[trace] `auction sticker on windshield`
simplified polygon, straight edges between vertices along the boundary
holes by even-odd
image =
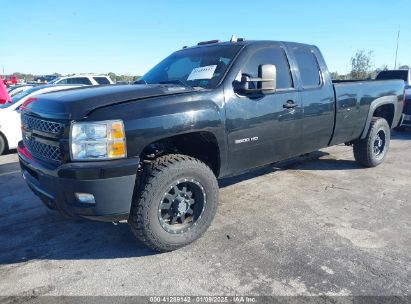
[[[188,81],[192,80],[203,79],[211,79],[213,76],[217,65],[210,65],[208,66],[194,68],[187,79]]]

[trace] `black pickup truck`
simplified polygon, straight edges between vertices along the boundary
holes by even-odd
[[[176,51],[144,75],[136,84],[82,88],[42,95],[28,101],[20,107],[24,140],[19,143],[18,152],[23,175],[30,188],[50,208],[59,210],[63,215],[105,221],[118,221],[127,219],[134,234],[147,245],[159,251],[174,250],[196,240],[210,225],[217,209],[219,187],[216,179],[242,173],[251,169],[340,143],[353,145],[355,159],[364,167],[373,167],[384,161],[390,144],[390,128],[398,124],[402,112],[403,80],[333,83],[323,58],[317,46],[285,42],[232,40],[228,42],[210,41]]]

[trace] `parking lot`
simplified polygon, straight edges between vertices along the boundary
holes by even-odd
[[[65,219],[55,212],[47,209],[29,190],[21,177],[15,152],[0,157],[0,296],[76,295],[349,295],[411,295],[411,189],[410,185],[411,167],[410,155],[411,145],[411,132],[394,133],[387,160],[383,165],[372,169],[363,169],[353,161],[352,148],[341,145],[315,152],[307,156],[264,168],[242,176],[221,181],[219,210],[211,227],[201,239],[189,246],[171,253],[157,254],[136,241],[125,223],[115,224]]]

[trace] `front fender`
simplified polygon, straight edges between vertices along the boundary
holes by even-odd
[[[89,116],[86,120],[101,120],[119,118],[123,120],[126,132],[128,157],[133,157],[140,156],[145,147],[155,142],[178,135],[197,132],[207,132],[212,134],[216,139],[220,153],[221,170],[224,171],[226,163],[227,151],[224,129],[225,131],[224,96],[222,90],[214,90],[212,91],[199,91],[194,93],[174,96],[166,96],[111,106],[106,108],[98,109]]]
[[[206,108],[189,109],[189,111],[142,118],[124,122],[126,127],[128,149],[130,153],[141,153],[143,149],[151,143],[174,136],[196,132],[208,132],[214,135],[221,150],[224,145],[224,130],[220,112],[216,109]]]

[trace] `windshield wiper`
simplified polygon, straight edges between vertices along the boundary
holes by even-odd
[[[192,88],[194,88],[183,81],[178,79],[174,80],[171,80],[158,82],[160,83],[158,84],[179,84],[186,87]]]
[[[177,80],[171,80],[158,82],[158,84],[178,84],[183,86],[186,87],[193,89],[205,89],[202,87],[196,86],[194,87],[189,85],[185,82],[181,80],[175,79]],[[136,81],[135,80],[134,84],[148,84],[145,80],[141,79]]]

